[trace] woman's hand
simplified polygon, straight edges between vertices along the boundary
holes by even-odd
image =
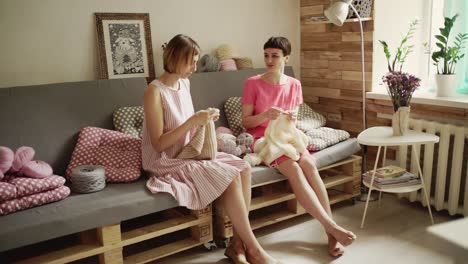
[[[289,110],[287,111],[285,111],[284,114],[286,114],[289,120],[294,121],[298,120],[297,119],[297,111]]]
[[[219,109],[215,108],[209,108],[207,109],[210,113],[213,121],[217,121],[219,119],[220,113]]]
[[[283,111],[284,110],[278,107],[272,107],[263,113],[267,119],[272,120],[274,120],[278,118],[281,113],[282,115]]]
[[[219,119],[219,110],[215,108],[209,108],[206,110],[201,110],[197,112],[191,117],[190,118],[191,123],[195,126],[203,126],[207,124],[208,124],[208,122],[212,120],[215,121]]]

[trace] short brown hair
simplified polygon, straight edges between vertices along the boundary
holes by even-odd
[[[178,34],[172,38],[166,46],[164,46],[163,59],[163,66],[165,71],[169,73],[176,73],[179,66],[183,63],[187,63],[196,55],[200,54],[200,48],[196,41],[191,38],[187,36],[182,34]]]
[[[290,55],[291,51],[291,46],[290,42],[287,38],[283,37],[270,37],[264,45],[264,50],[270,48],[280,49],[283,51],[283,55],[286,56]]]

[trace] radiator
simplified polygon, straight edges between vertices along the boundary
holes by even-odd
[[[410,129],[438,135],[440,139],[439,143],[423,145],[416,147],[416,151],[418,154],[426,188],[429,193],[431,205],[438,211],[447,209],[450,215],[461,214],[468,217],[468,143],[468,127],[444,124],[438,122],[416,119],[410,119]],[[412,173],[417,174],[418,171],[415,157],[410,147],[400,147],[397,153],[397,161],[401,167],[409,168]],[[423,206],[427,206],[422,190],[401,195],[399,196],[408,198],[412,202],[417,201],[421,202]]]

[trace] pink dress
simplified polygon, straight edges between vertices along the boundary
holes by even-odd
[[[197,160],[179,159],[175,158],[180,151],[190,140],[195,131],[188,133],[173,145],[162,152],[156,152],[152,147],[145,120],[143,125],[142,154],[143,169],[149,173],[150,177],[146,184],[151,193],[166,192],[174,196],[180,205],[192,209],[203,209],[221,195],[240,172],[249,167],[248,163],[239,158],[229,154],[218,152],[215,160]],[[159,87],[162,103],[164,123],[163,134],[179,126],[194,114],[194,110],[192,100],[190,93],[189,79],[179,80],[179,89],[175,90],[166,86],[158,80],[153,81],[152,84]]]
[[[257,115],[266,111],[273,106],[281,108],[285,110],[292,110],[299,106],[303,101],[301,83],[295,78],[288,76],[286,82],[283,84],[271,84],[261,79],[261,75],[257,75],[247,79],[244,84],[243,93],[241,101],[243,104],[254,105],[254,115]],[[266,129],[270,121],[266,121],[257,127],[252,129],[247,129],[247,132],[251,134],[256,139],[263,137]]]

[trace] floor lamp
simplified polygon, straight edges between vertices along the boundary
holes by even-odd
[[[361,41],[361,49],[362,71],[362,118],[363,130],[367,129],[366,114],[366,108],[365,97],[366,89],[365,72],[364,55],[365,57],[364,48],[364,38],[362,22],[360,15],[352,4],[352,0],[341,0],[332,4],[324,11],[324,15],[329,19],[329,21],[338,26],[342,26],[348,15],[349,9],[350,7],[356,15],[358,19],[360,27]],[[362,167],[367,170],[366,166],[367,146],[364,146],[363,153]],[[365,197],[364,199],[359,199],[365,201]]]

